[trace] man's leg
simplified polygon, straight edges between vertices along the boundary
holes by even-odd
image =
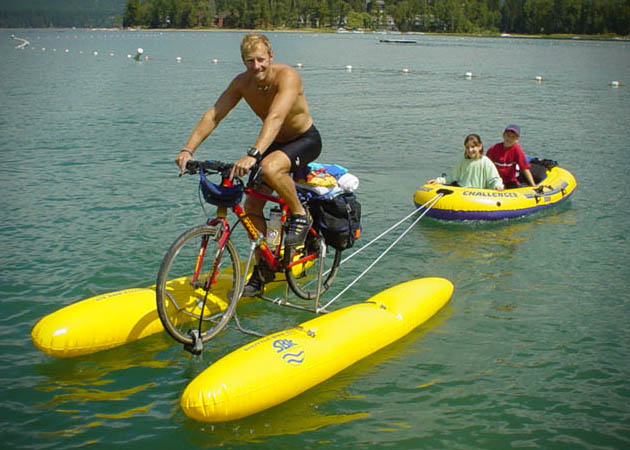
[[[275,151],[268,156],[264,158],[261,163],[263,172],[263,176],[264,182],[277,192],[280,197],[284,199],[290,209],[292,214],[305,215],[306,212],[298,198],[293,179],[290,174],[291,166],[291,162],[288,156],[280,151]]]
[[[293,179],[289,173],[291,168],[291,162],[288,156],[284,153],[280,151],[275,151],[262,160],[263,178],[266,184],[273,188],[289,207],[292,215],[289,224],[289,228],[284,240],[285,246],[294,246],[302,244],[306,237],[312,222],[298,198]]]
[[[262,295],[264,291],[264,284],[268,281],[266,276],[266,271],[260,268],[260,257],[257,248],[254,257],[254,265],[252,275],[244,288],[242,296],[247,297],[252,297]],[[266,234],[266,224],[263,212],[266,201],[262,199],[251,196],[247,196],[245,202],[245,211],[256,227],[263,235]],[[260,190],[267,193],[271,193],[271,189],[263,185]]]
[[[264,234],[266,233],[266,224],[263,212],[266,200],[259,198],[251,196],[246,196],[244,207],[246,213],[247,213],[254,224],[259,231]],[[271,189],[262,186],[259,190],[266,193],[271,193]]]

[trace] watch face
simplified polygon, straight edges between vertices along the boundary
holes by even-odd
[[[254,148],[250,148],[248,151],[248,156],[257,157],[260,153],[258,149]]]

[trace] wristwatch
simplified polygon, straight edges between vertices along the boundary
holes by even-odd
[[[259,162],[262,156],[262,155],[259,150],[255,147],[251,147],[247,152],[247,155],[255,158],[257,162]]]

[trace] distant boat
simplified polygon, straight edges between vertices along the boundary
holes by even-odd
[[[403,39],[380,39],[379,42],[384,43],[403,44],[417,44],[418,42],[417,40]]]

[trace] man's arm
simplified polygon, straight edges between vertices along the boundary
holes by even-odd
[[[233,80],[225,91],[221,95],[213,107],[206,111],[192,132],[183,150],[176,157],[175,161],[183,173],[185,169],[185,165],[188,160],[193,159],[193,153],[198,147],[212,132],[217,127],[220,122],[236,105],[242,97],[241,91],[239,87],[238,77]]]

